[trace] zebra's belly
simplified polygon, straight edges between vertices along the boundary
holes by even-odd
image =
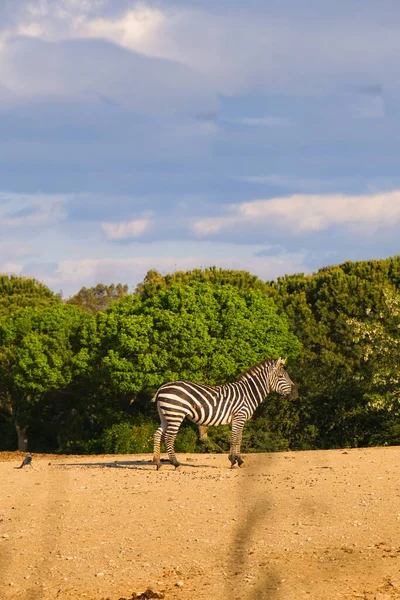
[[[191,421],[199,425],[208,426],[213,426],[227,424],[231,423],[232,419],[232,416],[210,415],[206,416],[202,415],[188,416]]]

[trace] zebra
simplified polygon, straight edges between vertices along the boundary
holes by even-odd
[[[258,405],[262,402],[269,392],[273,391],[291,399],[295,399],[299,396],[297,390],[284,368],[286,359],[279,358],[265,360],[245,371],[236,382],[222,385],[205,385],[187,381],[175,381],[163,384],[157,391],[151,401],[156,402],[161,424],[154,435],[154,451],[153,460],[158,470],[161,466],[160,455],[161,441],[165,442],[170,462],[177,470],[180,466],[174,451],[174,440],[185,417],[198,425],[210,426],[232,423],[232,432],[229,458],[232,469],[237,462],[239,467],[244,463],[240,453],[240,448],[243,429],[246,422],[253,414]]]

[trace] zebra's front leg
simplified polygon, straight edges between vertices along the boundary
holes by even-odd
[[[181,466],[176,457],[174,449],[174,443],[179,429],[180,423],[178,424],[168,425],[165,435],[165,442],[170,462],[177,470]]]
[[[236,440],[235,442],[233,431],[232,432],[231,443],[230,448],[230,452],[228,457],[230,462],[231,462],[231,468],[233,468],[235,466],[236,462]]]
[[[240,445],[241,441],[244,422],[240,419],[234,419],[232,422],[232,433],[231,442],[230,453],[228,457],[231,463],[231,468],[233,468],[237,462],[239,467],[244,463],[240,455]]]
[[[241,456],[241,447],[243,428],[240,433],[236,450],[236,459],[239,467],[241,467],[244,461],[243,460]]]

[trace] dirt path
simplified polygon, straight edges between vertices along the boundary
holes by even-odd
[[[400,597],[400,448],[392,448],[247,455],[245,469],[230,470],[226,455],[194,455],[181,457],[187,466],[176,473],[169,465],[157,473],[149,462],[149,456],[96,456],[84,457],[34,456],[33,467],[17,468],[22,460],[19,454],[0,454],[0,598],[7,600],[85,599],[90,600],[129,598],[149,587],[170,599],[193,600],[220,599],[348,600],[352,599],[387,600]]]

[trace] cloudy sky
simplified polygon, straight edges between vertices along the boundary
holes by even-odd
[[[312,272],[321,267],[345,261],[387,257],[400,253],[400,3],[396,0],[169,0],[138,2],[134,0],[1,0],[0,9],[0,271],[35,277],[66,296],[95,283],[127,282],[132,289],[152,267],[163,273],[213,265],[250,271],[264,279],[297,272]]]

